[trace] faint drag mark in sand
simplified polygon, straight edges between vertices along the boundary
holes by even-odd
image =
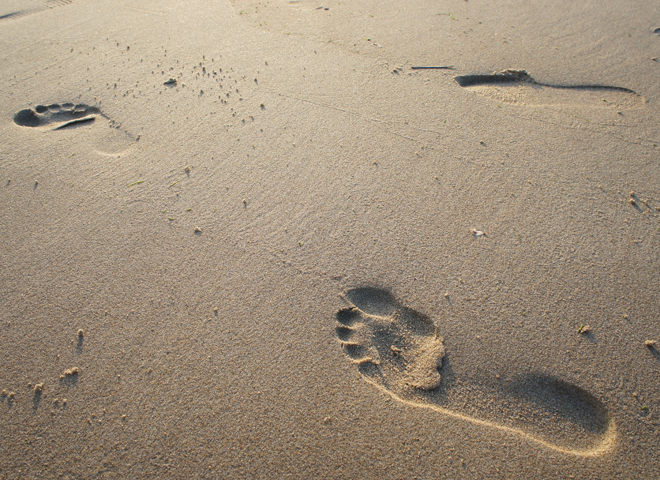
[[[75,0],[48,0],[38,7],[21,10],[1,15],[0,16],[0,21],[4,20],[15,19],[23,17],[43,11],[72,3]]]
[[[56,103],[48,105],[38,105],[34,107],[21,110],[14,115],[14,123],[19,126],[47,132],[66,130],[73,130],[94,124],[97,119],[102,119],[109,129],[95,136],[94,143],[98,153],[109,155],[115,155],[124,153],[134,146],[136,139],[121,129],[114,121],[110,119],[97,107],[83,104],[63,103]]]
[[[547,375],[532,375],[493,381],[484,378],[469,388],[470,397],[452,398],[455,393],[453,374],[446,364],[444,343],[434,322],[429,318],[400,304],[389,291],[376,288],[365,287],[349,290],[344,297],[352,306],[339,310],[336,314],[336,335],[346,356],[354,363],[365,380],[404,404],[431,410],[454,418],[517,435],[555,451],[584,457],[602,455],[613,447],[616,437],[616,428],[602,403],[591,394],[576,386]],[[483,405],[481,412],[471,407],[470,403]]]
[[[19,17],[25,16],[33,12],[29,10],[22,10],[24,11],[19,11],[13,12],[6,14],[0,15],[0,21],[3,20],[21,18]]]
[[[498,74],[482,75],[468,75],[455,77],[456,82],[462,87],[467,88],[480,94],[505,103],[529,105],[584,105],[593,107],[636,108],[642,106],[646,100],[633,90],[622,87],[595,84],[573,85],[549,84],[538,82],[523,70],[506,70]]]

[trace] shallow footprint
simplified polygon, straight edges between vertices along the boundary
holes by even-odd
[[[595,84],[576,85],[550,84],[538,82],[523,70],[506,70],[500,73],[487,75],[469,75],[459,76],[454,79],[460,86],[500,102],[521,105],[547,106],[556,105],[577,105],[600,108],[622,109],[627,108],[638,108],[643,106],[646,100],[640,95],[632,90],[623,87]]]
[[[37,13],[45,10],[67,5],[73,2],[75,0],[46,0],[48,1],[37,3],[39,2],[24,2],[23,8],[12,12],[0,15],[0,21],[4,20],[15,19]]]
[[[444,371],[445,347],[436,325],[431,319],[400,304],[389,291],[376,288],[366,287],[349,290],[344,296],[352,306],[339,310],[336,314],[336,335],[346,356],[355,364],[364,379],[403,403],[428,409],[473,423],[518,435],[556,451],[583,456],[601,455],[612,447],[616,434],[615,426],[602,403],[583,389],[547,375],[529,375],[508,379],[471,378],[466,381],[456,378],[450,370]]]
[[[14,122],[21,127],[29,127],[37,130],[50,131],[72,129],[93,124],[98,118],[103,119],[110,129],[95,137],[93,142],[97,152],[106,155],[115,155],[123,153],[135,143],[136,139],[124,131],[119,129],[115,122],[111,120],[97,107],[83,104],[63,103],[56,103],[48,105],[38,105],[33,108],[24,109],[14,114]]]

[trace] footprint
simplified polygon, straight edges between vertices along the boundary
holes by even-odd
[[[527,105],[581,105],[604,108],[608,107],[617,109],[641,107],[646,100],[640,95],[632,90],[622,87],[593,84],[575,85],[549,84],[538,82],[523,70],[506,70],[500,73],[487,75],[468,75],[455,77],[456,82],[462,87],[504,103]]]
[[[3,20],[15,19],[23,17],[40,12],[41,11],[54,8],[72,3],[75,0],[48,0],[37,7],[32,8],[28,8],[1,15],[0,16],[0,21]]]
[[[94,122],[98,115],[102,115],[100,111],[97,107],[89,106],[82,104],[75,105],[71,103],[63,103],[65,104],[37,105],[36,107],[22,110],[16,113],[14,117],[14,122],[18,125],[28,127],[38,127],[53,130],[57,130]]]
[[[57,131],[73,129],[87,125],[92,125],[98,119],[102,119],[109,129],[104,131],[100,134],[94,136],[93,143],[97,152],[106,155],[117,155],[125,152],[135,144],[136,139],[126,132],[120,129],[118,125],[107,117],[98,107],[83,104],[63,103],[64,104],[55,103],[48,105],[38,105],[33,108],[24,109],[14,114],[14,121],[18,126],[31,128],[43,131]]]
[[[468,379],[458,378],[447,361],[444,343],[434,322],[429,318],[400,304],[389,291],[377,288],[366,287],[349,290],[344,297],[351,306],[336,312],[336,335],[346,356],[354,363],[365,380],[397,400],[409,405],[424,408],[465,421],[517,435],[556,451],[581,456],[594,456],[603,454],[612,448],[616,437],[616,428],[602,403],[583,389],[547,375],[526,375],[507,379],[489,378],[487,374],[477,374]]]

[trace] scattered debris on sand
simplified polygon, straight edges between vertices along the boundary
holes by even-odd
[[[64,379],[68,377],[72,377],[77,375],[80,373],[80,369],[77,367],[73,367],[73,368],[65,370],[62,375],[60,375],[59,379]]]

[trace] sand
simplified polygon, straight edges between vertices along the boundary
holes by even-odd
[[[103,2],[95,0],[4,1],[0,8],[0,230],[0,413],[0,478],[660,478],[660,356],[654,342],[660,341],[660,167],[659,14],[652,2],[603,2],[361,1]]]

